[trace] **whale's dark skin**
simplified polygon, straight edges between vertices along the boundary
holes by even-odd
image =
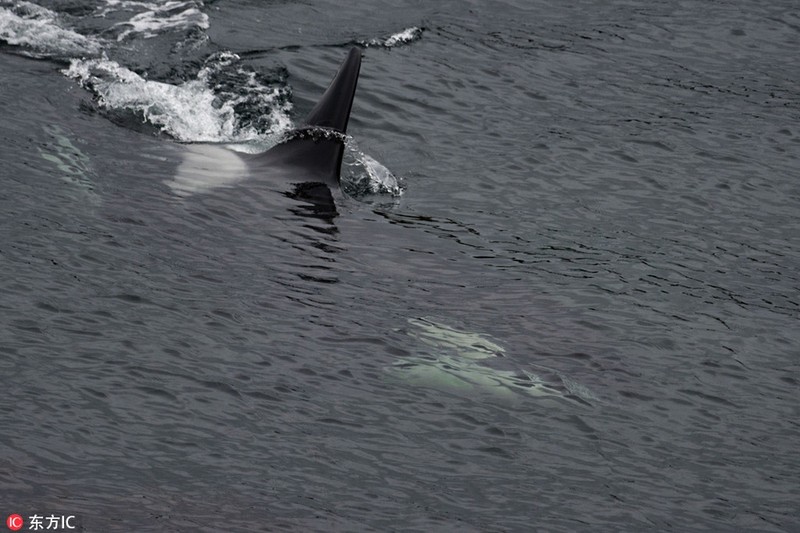
[[[320,100],[304,120],[304,126],[290,133],[288,140],[261,154],[256,154],[245,158],[250,168],[295,185],[296,196],[316,203],[321,202],[326,204],[333,201],[329,189],[339,187],[341,167],[344,150],[344,140],[355,94],[360,70],[362,53],[358,48],[352,48]],[[327,136],[325,130],[331,132]]]
[[[323,211],[336,212],[332,191],[339,189],[341,167],[344,151],[344,141],[359,76],[362,54],[360,49],[352,48],[322,97],[304,120],[304,125],[290,132],[287,140],[260,154],[234,153],[219,146],[199,144],[186,146],[187,161],[170,185],[176,193],[183,196],[216,187],[228,187],[242,179],[265,181],[285,190],[287,196],[313,204]]]

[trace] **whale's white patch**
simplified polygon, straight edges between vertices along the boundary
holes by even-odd
[[[402,358],[386,370],[390,377],[413,385],[465,395],[484,394],[507,400],[513,400],[525,397],[547,397],[578,398],[586,403],[597,399],[587,388],[559,375],[553,382],[546,381],[536,373],[522,368],[511,370],[491,365],[493,359],[507,356],[504,348],[484,334],[459,330],[429,318],[411,318],[406,333],[433,349],[428,355]]]

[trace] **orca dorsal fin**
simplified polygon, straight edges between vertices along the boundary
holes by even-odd
[[[305,125],[291,132],[288,140],[257,156],[262,165],[282,168],[289,181],[296,183],[320,183],[330,186],[338,186],[344,149],[343,136],[346,132],[358,80],[362,54],[360,49],[352,48],[320,100],[305,119]],[[325,130],[331,130],[332,135],[326,135]],[[318,127],[322,131],[314,131]]]
[[[360,49],[353,47],[322,97],[305,119],[305,123],[309,126],[318,126],[333,129],[345,135],[359,76],[362,55]]]

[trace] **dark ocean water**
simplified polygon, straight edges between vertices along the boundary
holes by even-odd
[[[76,515],[86,531],[800,531],[800,68],[800,10],[795,2],[695,1],[671,2],[380,2],[342,6],[336,2],[185,1],[143,2],[100,0],[13,2],[0,3],[0,514]],[[253,180],[185,195],[173,188],[191,142],[242,143],[262,149],[310,110],[353,44],[365,50],[349,131],[347,188],[332,219]],[[400,196],[380,183],[402,185]]]

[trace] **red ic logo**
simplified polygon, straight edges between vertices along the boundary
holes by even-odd
[[[22,515],[17,514],[12,514],[7,517],[6,524],[10,530],[15,531],[22,529],[24,522]]]

